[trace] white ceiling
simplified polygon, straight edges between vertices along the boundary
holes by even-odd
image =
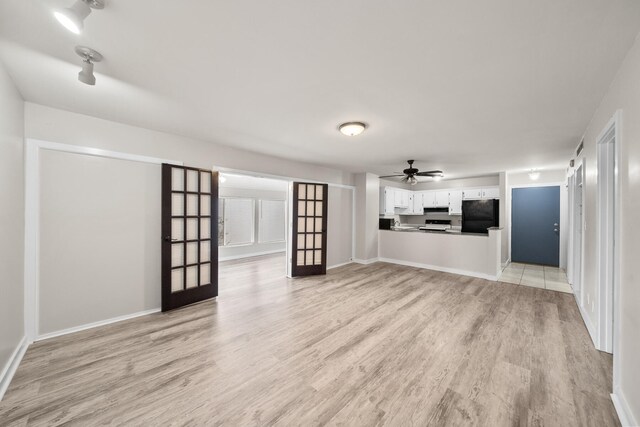
[[[76,36],[63,29],[52,17],[51,8],[69,6],[74,0],[3,0],[0,4],[0,56],[27,101],[153,129],[175,133],[273,155],[348,169],[386,174],[403,169],[405,160],[412,157],[420,170],[440,168],[450,177],[480,175],[499,171],[564,166],[640,29],[640,3],[636,0],[498,0],[436,1],[432,0],[250,1],[191,0],[187,1],[107,0],[106,8],[87,17],[84,35]],[[97,86],[91,87],[78,83],[79,59],[72,50],[76,44],[88,45],[104,54],[105,61],[96,65]],[[339,134],[337,124],[359,119],[370,124],[365,134],[351,138]]]

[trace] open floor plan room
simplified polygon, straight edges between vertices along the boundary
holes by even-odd
[[[521,426],[640,427],[640,285],[636,267],[640,254],[640,229],[633,220],[640,215],[640,0],[308,1],[1,0],[0,5],[0,427],[59,426]]]
[[[383,263],[367,266],[350,265],[330,270],[326,276],[314,276],[294,282],[273,267],[273,256],[250,261],[250,286],[237,283],[244,273],[235,262],[220,267],[220,300],[204,302],[176,312],[157,314],[37,343],[29,349],[0,408],[0,417],[14,425],[99,424],[308,425],[615,425],[619,422],[610,399],[611,357],[591,348],[589,337],[571,295],[532,288]]]

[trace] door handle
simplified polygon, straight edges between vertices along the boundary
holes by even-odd
[[[170,235],[168,235],[164,237],[164,240],[168,242],[172,242],[180,240],[178,239],[172,239]]]
[[[558,232],[559,231],[556,227],[554,230],[554,232]]]
[[[558,223],[554,223],[554,227],[558,227],[559,224]]]

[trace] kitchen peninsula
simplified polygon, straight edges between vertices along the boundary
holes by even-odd
[[[498,280],[501,272],[501,229],[497,228],[488,229],[488,234],[466,233],[455,233],[431,231],[409,231],[379,230],[379,257],[380,261],[476,277],[494,281]]]

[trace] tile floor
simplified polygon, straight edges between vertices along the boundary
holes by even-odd
[[[510,263],[503,269],[503,273],[500,279],[501,282],[516,284],[546,289],[568,293],[573,293],[572,289],[567,280],[565,270],[555,267],[517,263]]]

